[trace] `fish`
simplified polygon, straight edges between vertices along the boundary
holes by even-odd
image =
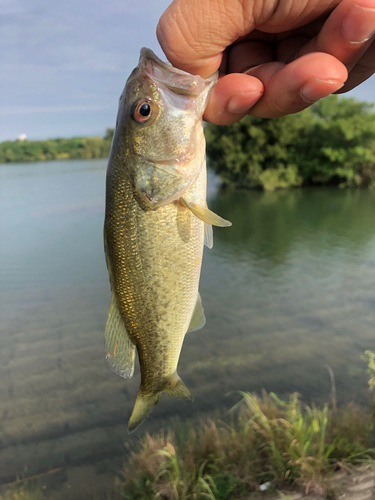
[[[206,320],[199,291],[199,283],[204,243],[211,248],[213,243],[212,225],[227,226],[232,224],[208,209],[206,201],[206,161],[202,116],[217,76],[206,79],[182,71],[161,60],[149,49],[142,48],[138,65],[130,75],[120,97],[117,119],[108,164],[106,179],[106,204],[104,228],[104,245],[111,290],[111,298],[105,330],[105,353],[110,366],[120,377],[131,378],[134,372],[135,350],[138,355],[141,374],[141,383],[128,424],[128,433],[133,432],[146,418],[160,399],[163,391],[172,398],[193,400],[192,394],[176,372],[185,334],[203,328]]]

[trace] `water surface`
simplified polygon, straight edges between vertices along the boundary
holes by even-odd
[[[225,412],[238,398],[234,391],[275,391],[282,396],[297,390],[307,402],[326,400],[330,397],[330,382],[327,365],[334,370],[339,401],[343,403],[352,399],[361,404],[367,401],[365,364],[359,359],[365,349],[375,349],[375,191],[355,190],[309,189],[270,193],[217,190],[215,178],[210,175],[210,208],[233,222],[232,228],[214,228],[214,249],[205,251],[200,291],[208,322],[203,330],[187,335],[178,371],[195,396],[195,403],[163,399],[140,431],[153,431],[174,424],[173,416],[196,418],[218,408]],[[140,383],[139,370],[131,381],[125,381],[110,371],[105,361],[103,335],[110,295],[102,242],[106,160],[0,165],[0,483],[12,481],[17,475],[27,476],[57,469],[55,473],[42,477],[50,498],[63,498],[69,488],[69,498],[91,498],[93,490],[99,496],[108,489],[126,451],[125,443],[136,441],[141,433],[128,437],[125,427]]]

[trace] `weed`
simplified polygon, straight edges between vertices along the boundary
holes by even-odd
[[[127,468],[127,476],[121,484],[123,496],[129,500],[141,500],[156,498],[171,500],[225,500],[234,499],[258,490],[260,484],[270,481],[273,487],[283,487],[297,484],[317,488],[327,474],[340,464],[354,464],[375,457],[374,450],[370,449],[372,428],[370,416],[353,405],[337,411],[328,405],[321,407],[303,405],[297,394],[292,394],[287,402],[282,400],[272,393],[265,393],[260,397],[243,391],[241,401],[234,407],[225,421],[218,419],[199,424],[197,431],[190,427],[177,438],[171,433],[154,437],[146,436],[139,451],[133,453]]]

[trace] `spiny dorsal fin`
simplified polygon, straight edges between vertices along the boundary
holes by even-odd
[[[112,291],[112,294],[105,331],[105,342],[106,358],[113,371],[122,377],[126,378],[130,378],[133,376],[134,368],[135,346],[130,339],[120,312],[115,294]]]
[[[183,205],[190,209],[193,214],[204,222],[216,226],[223,227],[227,227],[232,225],[232,223],[222,218],[210,210],[206,207],[193,203],[188,202],[181,197],[181,201]]]
[[[206,321],[205,314],[204,316],[204,311],[200,294],[198,292],[198,296],[196,304],[190,324],[187,332],[191,332],[196,331],[200,329],[205,325]]]

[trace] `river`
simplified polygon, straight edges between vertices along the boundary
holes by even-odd
[[[207,319],[204,329],[186,336],[179,366],[179,374],[195,396],[194,403],[172,400],[165,396],[139,431],[128,437],[126,426],[140,382],[139,368],[131,381],[121,379],[108,369],[104,353],[104,329],[110,297],[102,240],[106,160],[0,165],[0,484],[39,474],[50,498],[81,499],[105,496],[125,456],[127,444],[136,442],[142,433],[176,425],[176,417],[195,419],[219,408],[223,413],[239,399],[237,391],[274,391],[282,397],[297,390],[307,403],[330,400],[331,384],[327,366],[334,371],[339,404],[352,400],[365,405],[368,399],[366,365],[360,358],[366,349],[375,349],[375,191],[320,188],[273,192],[219,191],[216,177],[210,174],[209,207],[234,224],[231,228],[214,228],[214,248],[205,250],[200,290]]]

